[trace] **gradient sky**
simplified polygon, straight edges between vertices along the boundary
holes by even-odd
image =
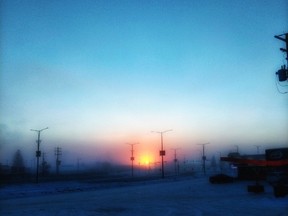
[[[11,152],[21,149],[27,156],[27,160],[35,157],[36,133],[29,130],[50,127],[42,133],[41,150],[48,152],[49,157],[54,160],[53,149],[57,146],[61,146],[67,158],[83,158],[91,160],[102,158],[129,163],[129,146],[124,143],[140,142],[135,148],[137,158],[149,157],[158,160],[158,150],[160,146],[160,135],[150,132],[174,129],[165,135],[165,148],[172,158],[172,148],[181,148],[181,154],[190,157],[192,153],[199,154],[200,147],[196,143],[211,142],[207,152],[231,150],[238,144],[240,151],[256,151],[255,145],[261,145],[263,150],[267,147],[278,147],[287,146],[288,138],[288,95],[278,93],[275,83],[275,72],[285,63],[285,55],[278,50],[286,44],[273,36],[288,32],[288,0],[209,0],[171,1],[97,0],[93,1],[51,0],[1,0],[1,75],[0,79],[1,101],[0,107],[1,127],[0,162],[5,163],[10,159]]]

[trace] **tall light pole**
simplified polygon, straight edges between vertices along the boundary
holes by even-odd
[[[172,148],[173,151],[174,149],[174,164],[175,168],[174,166],[175,170],[175,175],[178,175],[179,173],[179,165],[177,157],[177,150],[181,149],[179,148]]]
[[[81,158],[77,158],[77,173],[79,173],[80,167],[80,162]]]
[[[134,158],[135,160],[134,155],[134,145],[138,144],[140,143],[126,143],[131,146],[131,158],[130,156],[131,164],[131,176],[134,177]]]
[[[205,152],[205,145],[209,144],[211,143],[205,143],[203,144],[199,144],[197,145],[202,145],[202,160],[203,172],[205,176],[206,174],[206,168],[205,163],[206,159]]]
[[[260,152],[259,150],[261,146],[259,145],[255,145],[255,146],[257,150],[257,154],[261,153]]]
[[[219,153],[219,167],[222,174],[222,167],[223,169],[222,165],[221,156],[222,158],[222,153],[221,152],[217,152]]]
[[[239,153],[239,146],[238,145],[234,145],[236,148],[236,152]]]
[[[36,156],[37,160],[36,175],[36,183],[38,183],[39,175],[39,158],[41,157],[40,144],[41,140],[40,139],[40,135],[42,131],[48,129],[48,127],[44,128],[40,130],[31,129],[29,130],[37,132],[38,136],[38,139],[36,140],[37,146]]]
[[[163,134],[169,132],[173,130],[171,128],[170,130],[160,131],[150,131],[154,133],[159,133],[161,136],[161,146],[160,155],[162,159],[162,171],[161,169],[162,173],[162,178],[164,178],[164,162],[165,150],[163,148]]]
[[[60,147],[56,147],[55,149],[56,163],[56,174],[59,175],[59,167],[61,164],[60,156],[62,155],[62,149]]]

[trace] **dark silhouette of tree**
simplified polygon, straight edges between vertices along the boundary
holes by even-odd
[[[24,174],[25,172],[25,166],[22,154],[20,150],[17,150],[14,155],[13,160],[12,166],[11,168],[11,172],[14,174]]]

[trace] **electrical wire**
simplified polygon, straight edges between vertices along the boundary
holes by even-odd
[[[277,83],[278,85],[282,87],[287,87],[288,85],[288,84],[284,84],[284,85],[279,82],[279,79],[278,81],[276,77]]]
[[[279,85],[283,87],[283,86],[278,83],[277,75],[275,73],[275,84],[278,92],[282,94],[287,94],[288,92],[281,92],[278,86]]]

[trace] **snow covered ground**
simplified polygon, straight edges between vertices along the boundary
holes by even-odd
[[[158,180],[116,185],[117,184],[81,183],[77,182],[63,183],[41,183],[37,185],[8,186],[0,188],[0,215],[78,215],[139,215],[152,216],[165,215],[218,216],[236,215],[271,216],[288,216],[288,196],[281,198],[275,198],[271,187],[265,183],[265,194],[252,194],[247,192],[247,185],[253,182],[236,182],[231,184],[213,185],[209,183],[207,177],[186,177],[184,178]]]

